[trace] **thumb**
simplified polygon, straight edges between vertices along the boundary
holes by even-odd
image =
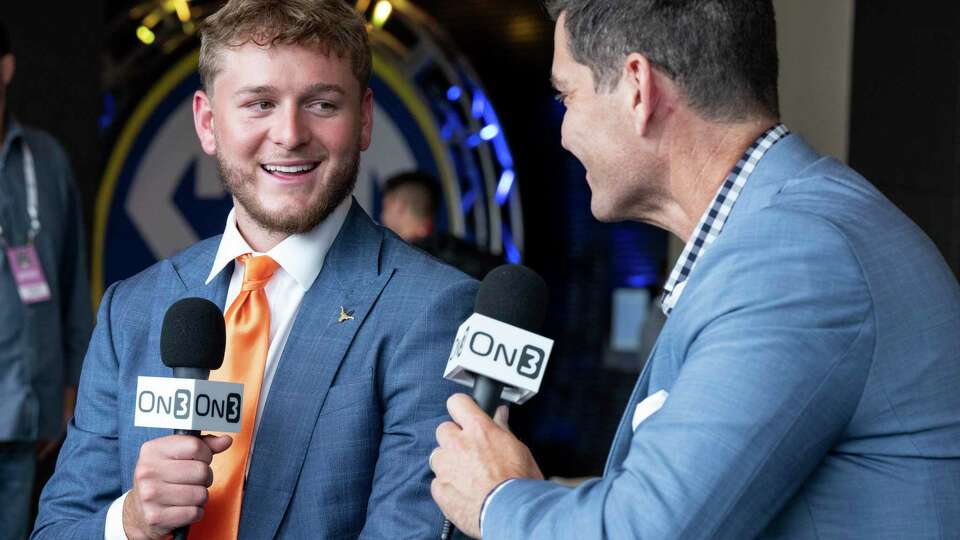
[[[232,437],[225,435],[216,436],[210,435],[204,435],[203,439],[213,453],[216,454],[223,452],[231,446],[233,441]]]
[[[493,420],[500,427],[508,431],[510,430],[508,423],[509,415],[509,407],[505,405],[500,405],[495,412]]]

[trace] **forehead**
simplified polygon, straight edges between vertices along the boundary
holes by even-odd
[[[276,44],[261,46],[251,42],[235,47],[227,47],[219,51],[219,72],[214,83],[214,87],[257,86],[289,86],[327,84],[341,85],[345,89],[357,89],[359,84],[352,72],[350,58],[343,57],[323,46],[292,44]]]
[[[583,83],[592,81],[592,73],[587,66],[579,63],[572,57],[569,47],[569,36],[565,27],[565,16],[563,12],[556,22],[554,34],[554,49],[551,74],[551,80],[555,87],[560,90]]]

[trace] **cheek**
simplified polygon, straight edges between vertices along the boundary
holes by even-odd
[[[359,126],[350,121],[331,122],[331,124],[321,131],[321,139],[326,147],[333,152],[341,152],[352,151],[358,145],[359,130]]]
[[[236,158],[249,158],[255,156],[263,139],[258,126],[245,122],[218,122],[216,131],[218,151],[224,155]]]

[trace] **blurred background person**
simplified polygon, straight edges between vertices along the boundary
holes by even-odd
[[[61,145],[47,133],[21,124],[9,113],[6,95],[15,72],[16,62],[5,25],[0,21],[0,206],[0,322],[0,502],[0,539],[25,539],[28,530],[36,464],[51,457],[57,449],[67,420],[72,416],[82,360],[88,342],[92,321],[89,284],[86,270],[85,237],[79,202],[70,165]]]
[[[382,199],[381,224],[391,229],[405,241],[412,244],[439,259],[478,279],[482,279],[490,270],[504,262],[501,258],[482,250],[475,245],[446,232],[438,231],[435,222],[435,216],[439,208],[440,193],[437,181],[429,174],[419,171],[411,171],[394,176],[387,180],[383,188]]]

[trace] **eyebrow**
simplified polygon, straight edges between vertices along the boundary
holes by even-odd
[[[235,92],[234,95],[246,95],[259,96],[278,93],[278,89],[270,85],[261,85],[257,86],[248,86],[242,87]],[[345,90],[340,85],[334,84],[326,84],[318,83],[308,87],[305,93],[309,95],[326,94],[330,93],[345,94]]]
[[[551,74],[550,79],[551,84],[555,90],[563,90],[565,87],[565,81],[556,77],[555,75]]]

